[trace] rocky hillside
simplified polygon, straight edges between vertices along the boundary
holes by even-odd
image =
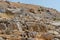
[[[0,1],[0,40],[60,40],[60,12],[59,12],[55,9],[44,7],[37,5],[26,4],[20,3],[16,2],[18,3],[14,2],[4,1]]]

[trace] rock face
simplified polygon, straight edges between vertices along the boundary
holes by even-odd
[[[41,6],[28,4],[18,3],[6,1],[0,1],[0,40],[60,40],[60,35],[59,37],[60,33],[60,26],[53,25],[52,21],[53,22],[54,22],[57,21],[55,22],[60,21],[60,13],[54,9],[50,8],[43,7]]]

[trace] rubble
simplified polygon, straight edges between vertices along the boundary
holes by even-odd
[[[28,4],[18,3],[12,2],[0,1],[0,40],[60,40],[60,25],[59,27],[60,23],[59,25],[60,19],[58,22],[56,18],[58,18],[58,20],[60,16],[59,12],[54,9],[50,8],[43,7],[41,6]]]

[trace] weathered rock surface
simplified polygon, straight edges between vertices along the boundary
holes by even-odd
[[[43,7],[41,6],[28,4],[18,3],[6,1],[0,1],[0,40],[60,40],[60,24],[55,24],[57,23],[54,24],[54,22],[57,22],[58,23],[59,20],[60,22],[60,14],[57,10],[50,8]]]

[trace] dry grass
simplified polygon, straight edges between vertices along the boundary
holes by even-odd
[[[54,37],[54,35],[50,34],[46,34],[42,33],[44,34],[39,34],[35,37],[39,40],[52,40]]]
[[[7,19],[14,18],[14,15],[10,15],[5,13],[0,13],[0,18],[6,18]]]

